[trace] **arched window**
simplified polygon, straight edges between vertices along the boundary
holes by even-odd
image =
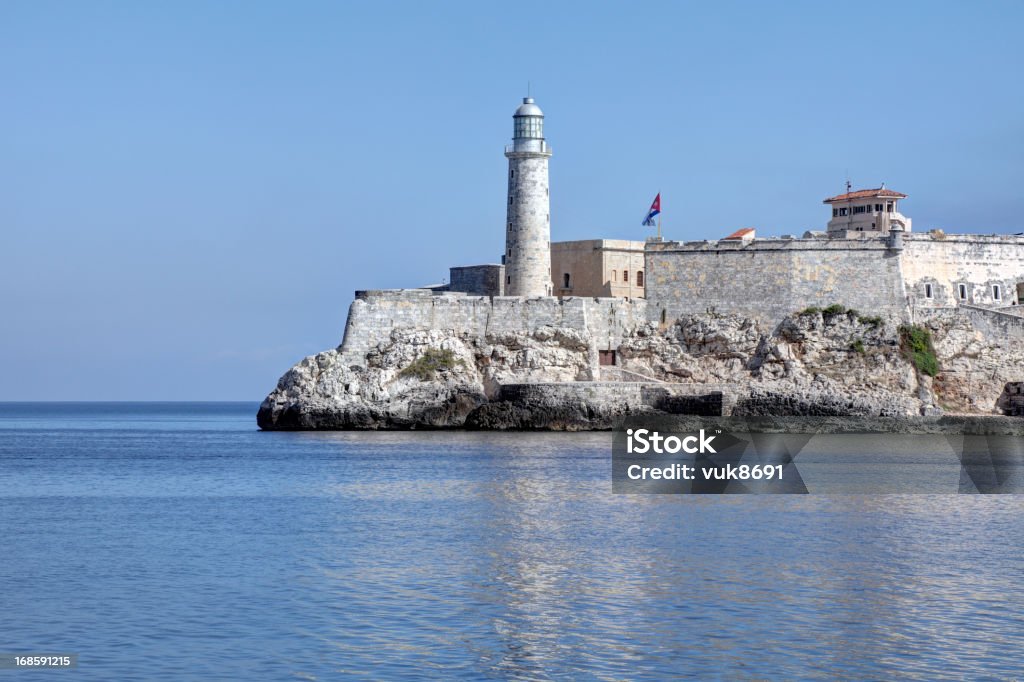
[[[642,270],[638,270],[636,274],[636,283],[638,287],[644,287],[644,274]]]

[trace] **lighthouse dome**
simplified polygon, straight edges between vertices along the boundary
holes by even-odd
[[[515,112],[514,117],[529,116],[536,116],[543,117],[543,113],[539,106],[535,104],[534,99],[530,97],[524,97],[522,103]]]

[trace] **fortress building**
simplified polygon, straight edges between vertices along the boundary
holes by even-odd
[[[832,211],[824,231],[804,231],[803,236],[759,237],[753,228],[744,228],[720,239],[693,241],[636,241],[599,239],[551,243],[548,163],[551,153],[543,132],[544,113],[528,96],[514,113],[514,138],[505,151],[508,162],[506,245],[502,263],[452,268],[450,284],[434,288],[435,293],[447,292],[509,300],[552,297],[546,305],[566,308],[573,299],[618,301],[609,309],[631,320],[641,317],[664,324],[684,315],[714,312],[742,315],[771,325],[794,311],[837,304],[867,313],[917,322],[945,310],[970,309],[973,317],[1011,315],[1024,322],[1024,253],[1024,237],[1012,235],[947,234],[939,230],[913,233],[911,219],[902,213],[900,204],[908,195],[884,187],[855,190],[847,183],[847,192],[823,200]],[[615,332],[601,350],[611,350]]]
[[[526,97],[513,116],[514,132],[512,144],[506,147],[505,155],[508,159],[508,198],[505,254],[502,259],[505,266],[505,294],[515,296],[548,296],[552,294],[550,250],[550,208],[548,163],[551,153],[543,134],[544,114],[531,97]]]
[[[731,232],[709,224],[706,231],[726,237],[691,241],[587,240],[551,244],[548,163],[551,153],[543,132],[544,114],[530,97],[514,112],[514,139],[505,151],[508,163],[504,252],[500,263],[453,267],[449,284],[413,289],[356,291],[340,348],[305,359],[286,374],[259,410],[261,428],[369,428],[475,424],[479,428],[572,428],[657,408],[675,414],[729,414],[743,399],[750,414],[827,415],[846,413],[878,415],[935,414],[940,396],[956,409],[1022,411],[1019,348],[1024,336],[1024,236],[914,231],[899,206],[908,196],[886,188],[852,190],[823,200],[831,210],[826,229],[773,237],[747,227]],[[906,323],[943,330],[935,354],[944,353],[939,376],[909,363],[900,348]],[[403,372],[429,347],[460,354],[442,381],[402,382]]]
[[[570,296],[608,297],[632,299],[645,297],[644,241],[593,239],[551,243],[551,262],[554,294],[561,297]]]

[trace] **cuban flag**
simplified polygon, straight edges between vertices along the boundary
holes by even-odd
[[[643,221],[642,225],[647,226],[655,226],[655,219],[660,213],[660,191],[656,196],[645,219]]]

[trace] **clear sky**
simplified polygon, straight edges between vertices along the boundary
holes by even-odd
[[[419,286],[445,278],[449,265],[496,262],[504,246],[505,144],[511,136],[512,114],[531,81],[554,153],[551,167],[552,239],[645,238],[640,220],[659,189],[667,239],[715,238],[749,225],[770,236],[823,228],[830,214],[821,199],[842,192],[847,175],[858,188],[886,185],[909,195],[901,207],[918,229],[993,233],[1024,232],[1024,2],[691,3],[201,2],[0,2],[0,282],[5,300],[0,326],[0,400],[261,400],[294,361],[339,344],[353,289]]]

